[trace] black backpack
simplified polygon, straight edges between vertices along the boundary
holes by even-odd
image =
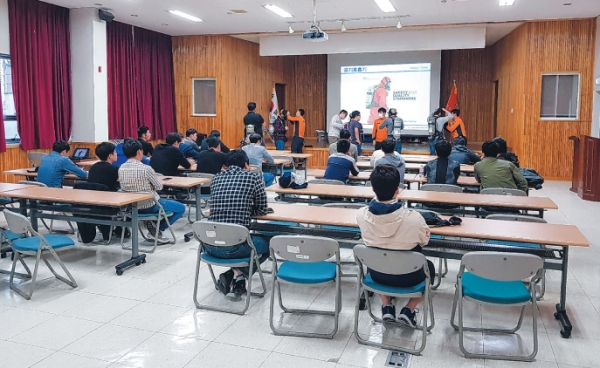
[[[528,185],[528,187],[537,189],[541,189],[544,182],[544,178],[539,175],[534,169],[528,168],[519,168],[519,169],[521,173],[527,181]]]

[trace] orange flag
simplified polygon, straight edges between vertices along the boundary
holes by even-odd
[[[446,110],[451,111],[455,109],[459,108],[458,93],[456,83],[454,83],[446,108]]]

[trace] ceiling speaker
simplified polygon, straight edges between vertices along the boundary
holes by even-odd
[[[107,22],[111,22],[114,18],[114,15],[111,13],[105,10],[101,9],[98,10],[99,19]]]

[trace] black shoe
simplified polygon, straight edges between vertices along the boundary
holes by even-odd
[[[417,325],[416,320],[416,316],[417,310],[413,311],[411,311],[408,307],[404,307],[401,311],[400,315],[398,317],[398,322],[402,323],[412,328],[416,328]]]
[[[231,284],[233,280],[234,274],[232,270],[229,270],[219,275],[219,278],[217,283],[217,287],[219,291],[225,295],[227,295],[231,290]]]
[[[244,278],[241,278],[234,281],[233,290],[232,289],[233,293],[237,296],[240,296],[247,293],[246,285],[245,280]]]
[[[389,305],[385,306],[382,306],[382,318],[384,322],[395,322],[396,320],[396,310],[394,305]]]

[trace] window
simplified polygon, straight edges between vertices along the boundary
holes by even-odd
[[[192,82],[193,116],[216,116],[216,79],[212,78],[193,78]]]
[[[16,112],[13,95],[11,61],[9,55],[0,54],[0,91],[1,89],[0,102],[2,105],[3,116],[4,120],[5,136],[7,143],[17,143],[20,141],[17,129]]]
[[[579,101],[579,74],[543,74],[542,79],[541,111],[540,118],[548,120],[561,120],[578,119]]]

